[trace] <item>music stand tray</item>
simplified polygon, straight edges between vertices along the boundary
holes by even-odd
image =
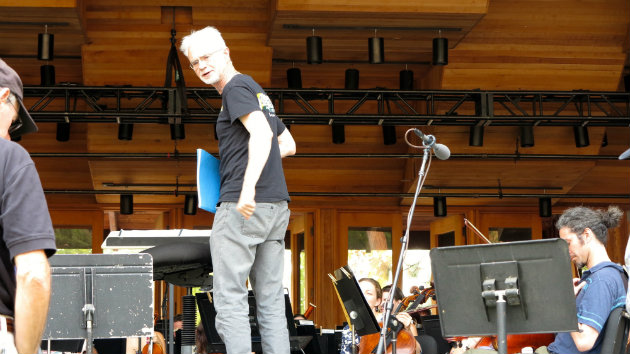
[[[567,243],[560,239],[550,239],[493,244],[434,248],[430,253],[442,330],[444,337],[498,335],[500,354],[505,343],[505,334],[565,332],[577,330],[577,315],[572,283],[572,273]]]
[[[91,349],[91,339],[118,338],[134,336],[153,336],[153,276],[152,257],[147,254],[90,254],[88,255],[56,255],[50,258],[52,281],[52,290],[47,322],[42,339],[88,339],[88,349]]]

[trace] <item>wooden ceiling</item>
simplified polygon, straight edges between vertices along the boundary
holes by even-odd
[[[265,87],[286,87],[286,69],[300,67],[304,87],[343,88],[345,68],[360,69],[360,88],[398,88],[398,72],[406,67],[414,71],[414,89],[551,90],[623,90],[622,75],[628,74],[629,8],[628,0],[587,2],[532,0],[402,0],[394,3],[369,0],[219,0],[208,2],[181,0],[58,0],[52,1],[22,0],[17,8],[13,1],[0,1],[0,55],[20,73],[26,86],[40,84],[36,34],[43,32],[45,23],[55,36],[55,64],[57,81],[88,85],[164,86],[165,68],[173,22],[179,39],[191,30],[212,24],[223,32],[237,69],[251,75]],[[630,194],[630,161],[587,159],[454,159],[432,162],[424,192],[486,193],[494,186],[509,195],[509,187],[532,188],[521,193],[600,194]],[[291,193],[329,192],[330,196],[294,196],[294,207],[393,207],[408,205],[411,198],[389,197],[341,197],[334,194],[355,193],[413,193],[420,159],[398,158],[306,158],[297,156],[285,160],[285,172]],[[36,162],[45,190],[108,190],[104,183],[127,183],[194,184],[194,164],[192,159],[147,159],[37,157]],[[193,153],[199,146],[215,153],[218,149],[210,127],[187,127],[186,140],[170,141],[168,125],[136,124],[132,141],[117,141],[117,125],[104,123],[72,124],[70,142],[55,141],[55,124],[40,123],[40,133],[24,137],[21,143],[31,152],[145,153],[170,152]],[[536,146],[522,149],[517,144],[518,128],[488,126],[485,131],[484,147],[468,147],[468,127],[417,127],[449,146],[453,154],[515,154],[617,155],[630,146],[629,128],[590,128],[590,147],[576,148],[571,127],[535,127]],[[394,154],[417,153],[404,143],[405,126],[396,127],[397,144],[385,146],[379,126],[346,126],[345,144],[331,144],[331,126],[295,125],[291,129],[297,143],[298,153],[353,154]],[[118,195],[77,195],[51,194],[48,201],[53,207],[73,204],[112,207],[118,202]],[[537,206],[537,198],[490,198],[449,198],[448,205]],[[449,39],[449,65],[441,67],[431,66],[431,39],[440,35]],[[323,39],[324,64],[306,65],[305,38],[314,32]],[[367,39],[375,34],[385,39],[385,64],[368,64]],[[183,196],[143,195],[135,199],[139,206],[183,204]],[[555,198],[553,203],[618,202],[622,200]],[[185,73],[187,86],[203,86],[189,69]],[[421,198],[419,204],[431,205],[431,198]],[[608,145],[601,146],[605,135]]]

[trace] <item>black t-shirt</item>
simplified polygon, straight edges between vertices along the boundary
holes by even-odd
[[[15,271],[13,260],[16,255],[35,250],[44,250],[49,258],[56,252],[54,233],[47,205],[39,178],[33,162],[27,152],[20,145],[0,138],[0,314],[14,316],[14,302],[16,286]]]
[[[256,185],[255,202],[265,202],[290,201],[283,171],[281,157],[277,138],[286,128],[275,113],[272,102],[261,87],[250,76],[239,74],[231,79],[224,88],[222,95],[222,108],[217,120],[216,129],[219,140],[220,168],[221,185],[219,202],[230,201],[235,202],[239,199],[243,183],[244,174],[248,163],[248,155],[249,133],[242,123],[239,118],[255,111],[262,111],[267,119],[273,134],[271,149],[265,166]]]

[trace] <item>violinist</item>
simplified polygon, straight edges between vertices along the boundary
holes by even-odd
[[[379,283],[375,280],[371,278],[361,278],[359,282],[360,287],[367,302],[371,309],[379,321],[381,315],[378,311],[383,300],[383,292]],[[340,354],[352,354],[352,333],[347,325],[344,329],[342,336]],[[417,336],[417,329],[411,317],[406,313],[396,314],[396,319],[402,323],[405,330],[408,330],[412,334],[414,338]],[[421,352],[420,344],[414,339],[415,349],[415,353],[420,354]],[[354,345],[358,345],[360,343],[361,337],[355,337],[355,341]],[[368,336],[379,336],[380,334],[376,333]]]

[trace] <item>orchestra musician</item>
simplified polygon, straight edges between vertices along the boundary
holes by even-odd
[[[383,292],[379,283],[375,280],[371,278],[361,278],[359,282],[360,287],[367,302],[377,319],[380,319],[381,314],[377,312],[383,300]],[[400,312],[395,315],[396,319],[402,323],[405,330],[409,331],[414,338],[418,335],[416,326],[409,314],[405,312]],[[352,354],[352,335],[347,325],[342,335],[342,338],[340,354]],[[420,354],[422,352],[419,342],[414,339],[415,351],[416,354]],[[359,344],[361,340],[361,337],[355,337],[355,345]],[[376,336],[376,338],[381,334],[377,333],[368,336]]]
[[[560,238],[567,242],[571,261],[579,268],[585,268],[581,277],[573,279],[577,310],[578,331],[557,333],[553,342],[547,346],[543,346],[536,349],[535,353],[542,354],[568,354],[591,353],[596,354],[601,352],[602,332],[609,315],[615,307],[625,307],[627,279],[622,267],[611,261],[606,250],[606,246],[608,235],[608,229],[617,226],[623,214],[617,206],[610,206],[607,210],[578,207],[567,209],[560,217],[556,223]],[[488,353],[493,351],[478,349],[470,349],[465,353]]]

